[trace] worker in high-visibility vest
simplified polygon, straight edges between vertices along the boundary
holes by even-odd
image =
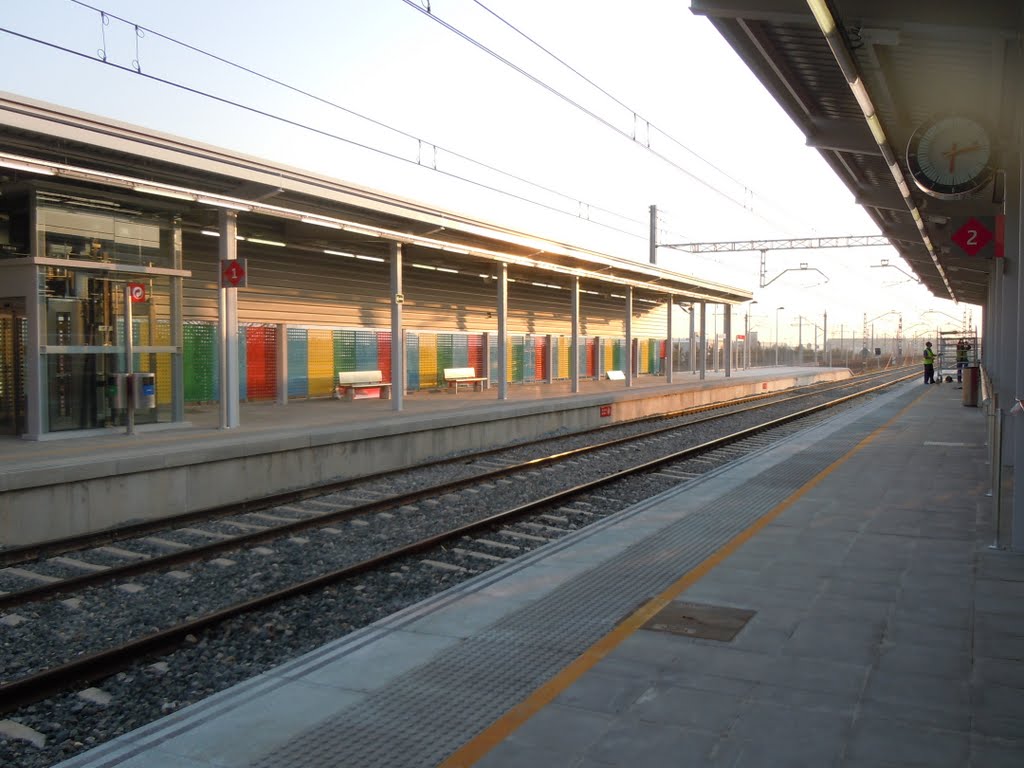
[[[924,383],[927,384],[935,383],[934,374],[934,364],[936,355],[932,349],[932,344],[930,341],[926,343],[923,355],[924,367]]]

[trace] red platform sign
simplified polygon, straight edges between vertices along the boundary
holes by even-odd
[[[146,290],[144,284],[138,283],[128,283],[127,285],[130,299],[132,303],[140,303],[146,301]]]
[[[247,267],[245,259],[235,259],[233,260],[221,260],[220,265],[220,288],[242,288],[247,287]]]
[[[993,227],[987,225],[977,217],[972,217],[954,231],[951,237],[952,241],[962,249],[968,256],[975,257],[988,245],[994,240]],[[980,217],[983,219],[988,217]]]
[[[599,415],[603,418],[612,416],[612,405],[601,405],[599,409]]]

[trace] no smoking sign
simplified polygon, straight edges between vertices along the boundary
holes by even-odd
[[[146,301],[146,290],[144,285],[140,283],[128,283],[127,286],[130,299],[132,303],[140,303]]]

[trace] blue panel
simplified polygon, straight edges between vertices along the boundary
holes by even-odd
[[[530,384],[536,380],[535,369],[535,337],[531,336],[526,336],[524,340],[523,361],[523,381]]]
[[[465,334],[458,334],[453,337],[452,359],[453,367],[469,367],[469,337]]]
[[[355,348],[356,370],[362,371],[379,369],[378,358],[377,335],[375,331],[365,331],[361,330],[355,332]]]
[[[491,334],[488,339],[489,375],[490,383],[497,383],[499,374],[498,361],[498,347],[496,335]]]
[[[287,331],[288,335],[288,348],[287,352],[288,364],[288,397],[308,397],[308,341],[306,329],[298,329],[289,327]]]
[[[240,325],[238,331],[238,362],[239,384],[239,397],[241,401],[247,401],[247,326]]]
[[[419,389],[420,385],[419,356],[419,339],[416,333],[406,332],[406,372],[409,389],[414,391]]]

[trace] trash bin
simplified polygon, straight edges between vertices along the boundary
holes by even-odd
[[[976,366],[963,368],[963,372],[962,404],[965,406],[977,407],[980,387],[980,368]]]

